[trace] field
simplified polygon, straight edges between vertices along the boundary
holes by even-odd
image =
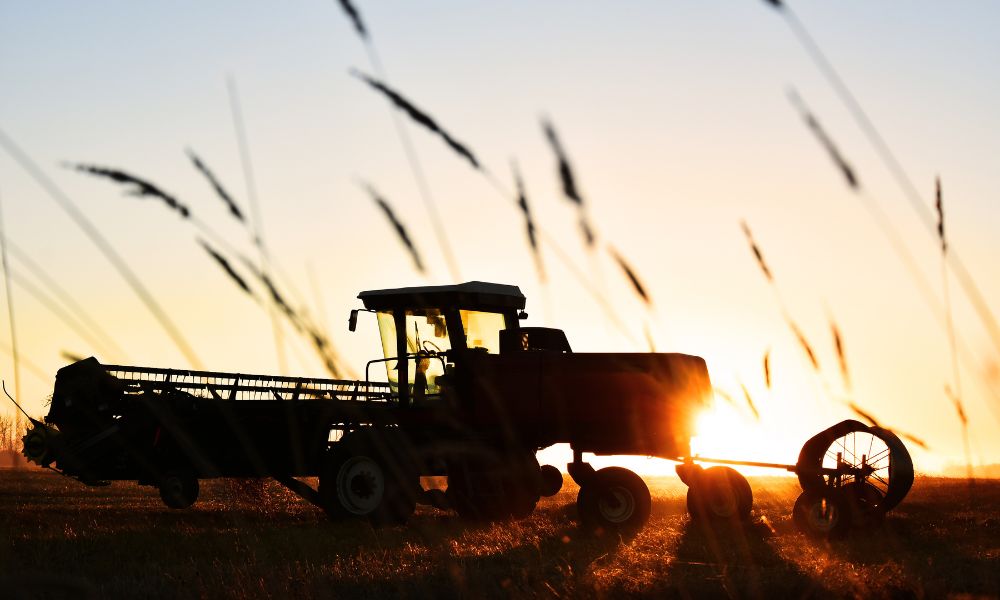
[[[908,499],[888,518],[882,530],[835,543],[809,541],[795,531],[787,514],[798,490],[793,478],[751,478],[755,493],[754,523],[745,531],[710,534],[690,522],[685,511],[684,486],[674,478],[648,479],[654,498],[652,518],[646,529],[630,541],[582,536],[574,522],[576,487],[568,481],[560,495],[543,501],[531,519],[507,524],[475,525],[430,508],[420,506],[409,527],[374,530],[363,522],[331,523],[317,510],[272,483],[256,489],[225,480],[204,482],[200,501],[186,512],[165,509],[154,490],[127,482],[93,489],[45,472],[0,470],[0,595],[60,597],[140,596],[149,598],[234,596],[241,597],[602,597],[636,596],[677,597],[798,597],[821,596],[888,597],[1000,597],[1000,481],[979,481],[972,492],[963,480],[918,478]]]

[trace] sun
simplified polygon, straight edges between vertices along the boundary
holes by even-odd
[[[717,397],[712,405],[701,413],[696,421],[695,434],[691,440],[692,455],[707,458],[788,464],[795,463],[802,441],[800,433],[786,423],[772,423],[765,419],[757,419],[748,413],[739,410],[731,404]],[[732,467],[748,475],[787,475],[787,470],[737,465]]]

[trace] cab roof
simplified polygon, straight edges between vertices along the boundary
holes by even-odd
[[[441,308],[456,307],[469,310],[485,310],[524,309],[526,300],[518,286],[477,281],[470,281],[461,284],[432,286],[422,286],[364,291],[357,295],[367,309],[380,310],[407,308]]]

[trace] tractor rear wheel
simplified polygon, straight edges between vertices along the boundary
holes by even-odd
[[[577,499],[577,504],[581,526],[587,530],[595,532],[612,532],[626,534],[633,534],[642,528],[648,520],[651,510],[651,496],[645,482],[636,474],[630,470],[618,467],[607,467],[597,471],[581,486]]]
[[[541,480],[541,470],[533,453],[525,453],[521,456],[503,458],[495,456],[489,459],[454,463],[449,466],[447,496],[449,503],[463,518],[482,521],[493,521],[525,518],[533,512],[540,497]]]
[[[191,473],[184,471],[170,471],[161,478],[159,485],[160,498],[166,506],[173,509],[185,509],[194,504],[199,494],[199,486],[198,479]]]

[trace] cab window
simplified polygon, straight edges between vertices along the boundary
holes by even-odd
[[[505,328],[505,318],[503,314],[499,313],[465,310],[461,310],[460,314],[463,328],[465,335],[467,348],[482,348],[491,354],[500,354],[500,331]]]
[[[409,361],[407,372],[411,393],[431,395],[439,393],[437,377],[444,373],[444,364],[442,360],[431,355],[442,353],[452,349],[445,316],[437,309],[405,310],[403,322],[405,330],[406,353]],[[392,311],[382,311],[377,314],[382,342],[384,357],[388,359],[397,358],[397,334],[396,321]],[[397,392],[399,383],[398,360],[387,360],[386,365],[387,375],[392,391]],[[414,386],[419,381],[421,388],[418,393]]]

